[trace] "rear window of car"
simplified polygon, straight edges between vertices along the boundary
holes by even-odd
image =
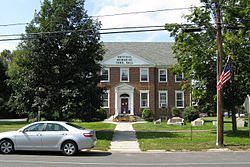
[[[86,129],[82,127],[71,123],[65,123],[68,125],[81,130]]]

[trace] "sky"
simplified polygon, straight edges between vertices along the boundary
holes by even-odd
[[[85,8],[89,16],[101,16],[111,14],[127,13],[132,12],[150,11],[166,9],[179,8],[185,8],[193,6],[201,6],[200,1],[198,0],[126,0],[85,0]],[[25,25],[7,26],[3,26],[7,24],[24,23],[29,23],[33,19],[35,11],[40,11],[41,1],[43,0],[0,0],[0,40],[2,39],[11,38],[9,37],[2,37],[2,35],[16,34],[20,34],[25,32]],[[102,28],[106,28],[138,26],[159,26],[163,25],[167,23],[186,23],[182,16],[186,14],[190,13],[190,10],[171,10],[169,11],[162,11],[137,14],[109,16],[103,17],[98,17],[98,19],[102,24]],[[101,40],[105,42],[169,42],[174,40],[170,37],[169,32],[165,31],[161,31],[157,32],[148,32],[121,34],[117,34],[101,35]],[[0,52],[5,49],[14,50],[20,41],[0,41]]]

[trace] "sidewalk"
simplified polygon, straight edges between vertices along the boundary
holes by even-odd
[[[127,123],[114,123],[117,125],[116,128],[114,132],[113,139],[111,143],[111,146],[110,151],[112,152],[116,152],[133,153],[137,153],[141,152],[140,147],[139,149],[139,144],[137,140],[135,132],[132,126],[132,123]]]
[[[19,119],[0,119],[0,122],[18,122],[27,121],[27,118],[23,118]]]

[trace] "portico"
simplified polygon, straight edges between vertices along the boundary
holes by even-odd
[[[129,85],[125,83],[123,83],[119,85],[115,88],[115,116],[121,114],[127,114],[134,115],[134,87]]]

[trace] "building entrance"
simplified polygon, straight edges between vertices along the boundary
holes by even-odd
[[[121,100],[121,113],[124,114],[129,114],[128,107],[128,99],[126,98],[124,99],[123,97]]]

